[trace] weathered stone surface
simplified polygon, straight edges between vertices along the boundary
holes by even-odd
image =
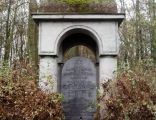
[[[51,13],[59,12],[63,14],[66,13],[87,13],[91,12],[94,13],[92,12],[99,13],[117,13],[117,2],[116,4],[115,0],[41,0],[41,2],[40,6],[38,10],[40,12],[53,12]],[[36,12],[35,10],[34,12]]]
[[[96,109],[95,110],[96,96],[96,70],[94,65],[89,59],[82,57],[74,57],[66,62],[63,68],[62,72],[61,87],[61,91],[64,96],[63,106],[64,108],[66,119],[67,120],[81,120],[79,119],[86,120],[93,120],[93,116]]]
[[[56,3],[46,3],[40,6],[39,8],[39,12],[48,13],[46,12],[50,13],[48,12],[57,13],[63,13],[61,14],[70,13],[115,13],[119,12],[117,10],[117,6],[115,2],[110,2],[100,3],[96,3],[80,4],[69,4],[71,5],[64,3],[58,3],[54,2]]]
[[[40,57],[40,64],[39,62],[40,67],[39,82],[39,86],[43,91],[48,92],[48,93],[57,92],[57,76],[58,72],[56,71],[58,71],[57,66],[57,60],[55,58],[48,56],[44,57]]]

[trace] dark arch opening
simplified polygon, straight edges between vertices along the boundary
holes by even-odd
[[[98,75],[99,67],[99,45],[98,40],[95,35],[91,32],[85,29],[77,28],[78,29],[74,29],[70,30],[63,34],[64,35],[60,38],[58,46],[58,56],[59,54],[58,63],[59,67],[58,68],[59,78],[58,89],[59,87],[58,91],[62,91],[60,90],[61,88],[60,83],[61,85],[61,79],[62,69],[64,65],[64,64],[68,59],[65,59],[65,57],[66,53],[67,53],[75,47],[79,47],[78,46],[87,48],[90,53],[94,56],[93,59],[92,59],[88,57],[87,58],[91,59],[94,64],[95,64],[97,74],[96,78],[97,76],[97,87],[99,87],[99,80],[98,82],[99,74]],[[73,57],[75,57],[80,55],[76,55]],[[73,56],[69,57],[70,60],[71,57]],[[83,56],[81,57],[85,57],[87,56]]]
[[[83,55],[83,57],[87,57],[91,59],[93,62],[97,62],[98,60],[98,47],[96,42],[93,37],[85,33],[76,32],[76,34],[74,31],[74,33],[67,35],[63,40],[61,44],[62,58],[63,60],[61,61],[66,61],[67,59],[66,57],[67,53],[72,52],[70,51],[75,49],[74,48],[76,49],[77,48],[79,49],[84,48],[85,51],[89,54],[91,55],[88,55],[93,57],[88,57],[86,54],[86,56],[82,54],[76,54],[71,56],[79,56]],[[71,58],[69,55],[68,58]]]

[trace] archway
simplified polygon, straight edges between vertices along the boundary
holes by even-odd
[[[71,26],[63,30],[59,35],[57,39],[57,43],[55,43],[55,49],[57,49],[57,54],[59,57],[60,61],[64,60],[63,59],[62,56],[63,58],[63,53],[67,50],[74,46],[79,45],[83,45],[89,48],[96,56],[96,62],[98,62],[98,59],[99,55],[102,51],[101,48],[102,50],[102,42],[98,34],[93,29],[89,28],[90,27],[75,25],[77,26]],[[100,45],[101,47],[99,47]]]
[[[97,87],[99,87],[99,56],[101,49],[100,51],[99,45],[101,40],[100,39],[98,36],[99,35],[95,35],[96,33],[92,30],[83,26],[74,26],[74,28],[70,28],[64,32],[62,32],[61,36],[60,36],[58,41],[59,41],[57,46],[58,50],[58,82],[57,86],[59,93],[60,91],[60,87],[61,79],[62,69],[64,64],[70,57],[66,59],[66,53],[71,50],[75,47],[75,48],[77,47],[82,48],[80,47],[85,47],[86,51],[93,57],[86,56],[81,54],[72,56],[74,57],[81,56],[81,57],[85,57],[91,59],[91,61],[95,64],[97,75],[96,74],[96,79]]]
[[[84,29],[74,29],[67,32],[63,35],[59,49],[59,60],[61,61],[59,65],[60,71],[59,70],[60,76],[60,80],[59,84],[60,92],[64,95],[64,99],[63,106],[65,111],[65,115],[68,120],[79,119],[85,119],[92,120],[94,114],[96,110],[96,104],[95,106],[96,98],[96,90],[98,86],[99,83],[98,78],[98,61],[99,51],[97,43],[95,37],[93,37],[94,35],[90,32]],[[73,54],[70,53],[72,52]]]
[[[70,49],[75,46],[84,46],[90,50],[96,58],[95,61],[98,61],[98,47],[96,42],[89,34],[82,32],[84,31],[78,31],[80,30],[79,28],[77,32],[74,28],[73,32],[67,33],[65,33],[70,35],[66,36],[62,42],[61,46],[60,47],[60,53],[61,51],[63,52],[59,55],[63,55],[61,56],[64,57],[64,54]],[[66,58],[62,58],[62,60],[64,59]]]

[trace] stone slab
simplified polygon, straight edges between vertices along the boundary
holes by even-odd
[[[62,71],[61,84],[61,92],[64,96],[63,106],[64,108],[66,120],[93,120],[93,117],[96,110],[96,70],[94,65],[88,58],[80,57],[74,57],[67,61],[64,66]]]

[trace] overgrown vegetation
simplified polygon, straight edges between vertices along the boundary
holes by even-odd
[[[56,93],[50,94],[46,94],[39,89],[37,84],[36,77],[36,73],[32,66],[23,61],[21,63],[17,64],[16,65],[16,66],[11,69],[6,65],[0,68],[0,120],[63,120],[63,113],[61,103],[61,95],[60,95]]]
[[[95,0],[54,0],[52,1],[47,1],[43,2],[43,5],[42,3],[39,9],[40,12],[46,12],[59,13],[57,12],[66,13],[117,13],[117,6],[115,2],[113,1],[115,0],[109,0],[109,3],[108,0],[101,1]]]
[[[41,91],[38,87],[36,79],[36,73],[34,69],[25,61],[19,63],[15,63],[11,70],[7,65],[1,67],[0,72],[0,119],[3,120],[63,120],[64,118],[62,109],[61,105],[61,101],[62,97],[56,93],[50,94],[46,94]],[[96,120],[156,120],[156,77],[155,72],[156,74],[156,68],[152,65],[147,65],[140,63],[141,64],[132,68],[134,69],[120,70],[117,79],[104,84],[104,94],[99,97],[100,105],[105,108],[100,110],[100,114],[96,118]]]
[[[132,68],[133,69],[128,69],[120,72],[117,79],[113,81],[109,81],[109,82],[103,85],[104,89],[104,95],[102,95],[99,99],[101,107],[105,106],[105,108],[101,109],[100,112],[101,113],[100,120],[155,120],[156,118],[156,69],[155,67],[148,65],[139,65]]]

